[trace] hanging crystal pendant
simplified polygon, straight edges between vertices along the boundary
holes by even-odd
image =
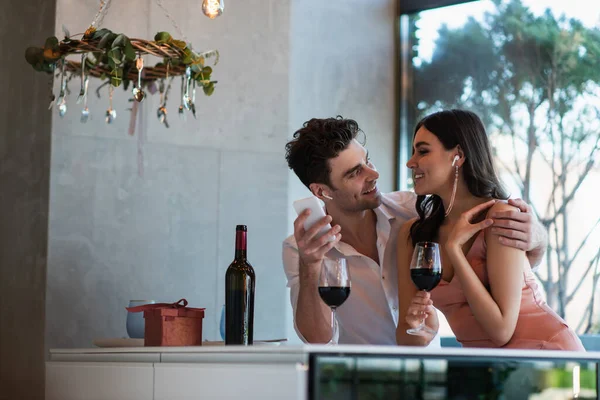
[[[59,115],[62,119],[67,111],[66,96],[67,91],[66,88],[67,82],[65,79],[66,71],[65,60],[63,59],[61,63],[61,80],[60,87],[59,100],[57,106],[59,111]]]
[[[110,108],[106,111],[106,117],[105,119],[107,124],[111,124],[116,118],[117,115],[115,110]]]
[[[117,115],[116,110],[113,109],[112,98],[113,100],[113,93],[114,89],[112,85],[109,85],[109,107],[106,112],[105,115],[105,120],[107,124],[111,124],[116,118]]]

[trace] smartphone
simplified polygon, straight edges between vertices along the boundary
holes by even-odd
[[[326,216],[324,211],[322,202],[318,198],[314,196],[309,197],[305,198],[294,201],[293,206],[298,215],[302,213],[305,210],[310,208],[311,212],[307,219],[304,222],[304,229],[307,230],[311,228],[314,224]],[[320,230],[316,236],[317,238],[321,236],[331,229],[331,225],[328,224]],[[335,240],[335,236],[331,235],[329,238],[329,242]]]

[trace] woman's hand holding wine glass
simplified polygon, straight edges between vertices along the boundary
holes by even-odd
[[[410,266],[410,272],[411,278],[416,287],[420,290],[414,298],[409,307],[406,319],[411,328],[407,330],[407,334],[418,335],[435,335],[437,332],[425,325],[425,320],[429,313],[436,311],[428,309],[432,307],[428,292],[435,288],[441,280],[442,268],[440,254],[439,244],[434,242],[419,242],[415,246]],[[414,317],[419,317],[421,323],[414,327]]]
[[[419,290],[415,295],[412,300],[412,301],[407,310],[406,321],[412,329],[416,329],[422,323],[424,319],[426,319],[431,315],[433,315],[437,312],[433,306],[433,302],[430,298],[430,293],[422,290]]]

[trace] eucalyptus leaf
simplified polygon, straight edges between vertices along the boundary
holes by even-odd
[[[208,84],[210,85],[204,86],[203,85],[203,90],[206,95],[209,96],[213,94],[214,90],[214,84],[212,83]]]
[[[113,47],[108,53],[109,58],[112,59],[115,64],[115,65],[119,65],[123,63],[122,58],[123,60],[123,53],[120,48]]]
[[[159,43],[165,43],[169,42],[172,38],[172,37],[168,32],[162,31],[160,32],[159,32],[155,35],[154,40]]]
[[[113,47],[113,42],[117,36],[117,35],[109,31],[104,34],[101,38],[98,44],[98,48],[105,49]]]
[[[86,57],[85,62],[86,67],[91,67],[95,66],[98,62],[96,55],[98,53],[88,53]]]
[[[101,64],[107,64],[109,62],[109,58],[107,54],[107,52],[103,52],[102,54],[101,52],[101,57],[99,59]]]
[[[124,47],[126,42],[126,36],[122,34],[118,34],[115,38],[112,43],[112,47]]]
[[[44,48],[46,49],[50,49],[57,48],[59,44],[59,40],[54,36],[50,37],[48,37],[45,42]]]
[[[26,60],[29,64],[33,65],[43,60],[43,51],[41,48],[35,47],[30,47],[26,49],[25,56]]]
[[[92,33],[92,38],[93,40],[100,39],[107,33],[113,33],[109,29],[103,28],[102,29],[94,31],[93,35]]]
[[[187,65],[187,64],[191,64],[193,60],[193,55],[192,51],[188,48],[185,48],[184,51],[184,56],[182,62]]]
[[[126,39],[124,49],[125,59],[128,61],[134,61],[136,57],[136,54],[131,42],[127,37]]]
[[[185,41],[177,40],[172,40],[171,43],[176,46],[182,49],[185,49],[187,45],[186,45]]]

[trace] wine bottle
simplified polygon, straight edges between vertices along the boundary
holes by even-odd
[[[235,253],[235,258],[226,271],[225,280],[225,345],[253,345],[253,338],[254,301],[255,283],[255,273],[253,268],[247,260],[247,229],[246,225],[236,225]]]

